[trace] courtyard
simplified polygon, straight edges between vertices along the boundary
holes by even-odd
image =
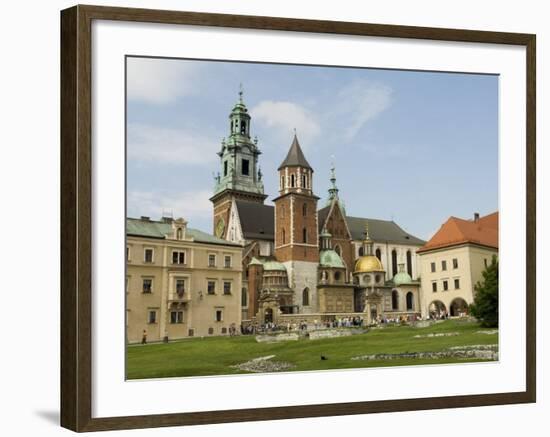
[[[476,322],[469,319],[453,319],[438,322],[426,327],[414,327],[406,325],[399,325],[371,328],[368,332],[355,335],[344,335],[331,338],[310,339],[301,337],[292,341],[257,342],[255,335],[193,338],[170,342],[127,346],[127,379],[245,374],[253,372],[302,371],[394,366],[475,362],[494,360],[498,354],[498,331],[484,329]]]

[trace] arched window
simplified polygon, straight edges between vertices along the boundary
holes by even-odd
[[[284,227],[282,230],[282,244],[285,244],[286,242],[286,235]]]
[[[381,251],[378,247],[375,252],[375,256],[381,261]]]
[[[246,288],[242,288],[241,303],[242,307],[244,307],[248,306],[248,301],[247,290]]]
[[[307,203],[304,203],[302,207],[302,213],[304,217],[307,216]]]
[[[339,281],[341,278],[341,273],[337,271],[334,273],[334,277],[335,281]]]
[[[413,293],[409,291],[406,296],[406,302],[407,310],[411,311],[415,308],[414,307]]]
[[[337,244],[334,248],[335,252],[339,255],[341,255],[341,247],[338,245]]]
[[[399,308],[399,296],[397,290],[393,290],[392,293],[392,310],[398,310]]]
[[[362,247],[360,247],[358,251],[359,255],[359,256],[363,256],[364,254],[364,248]]]
[[[304,227],[302,231],[302,237],[303,243],[307,243],[307,229]]]
[[[176,239],[178,240],[182,240],[183,238],[183,232],[182,228],[177,228],[176,235]]]
[[[394,276],[396,275],[398,271],[397,260],[397,253],[395,249],[393,249],[392,252],[392,276]]]
[[[303,291],[302,296],[302,305],[305,306],[309,306],[310,297],[309,294],[309,288],[306,287]]]
[[[407,270],[408,274],[412,277],[413,276],[412,267],[412,255],[410,250],[408,250],[406,254]]]
[[[295,186],[295,176],[293,173],[291,176],[291,187],[294,188]]]
[[[245,121],[241,121],[241,134],[246,134],[246,123]]]

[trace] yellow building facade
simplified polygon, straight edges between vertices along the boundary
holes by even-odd
[[[483,279],[482,273],[492,260],[493,256],[498,256],[498,212],[481,218],[476,214],[473,220],[467,220],[451,217],[425,246],[418,251],[421,269],[421,308],[423,316],[439,317],[447,315],[454,317],[466,315],[468,311],[468,307],[475,299],[475,284]]]
[[[242,250],[241,246],[188,227],[184,219],[155,221],[143,217],[139,219],[127,219],[126,282],[127,342],[132,343],[142,342],[145,336],[147,342],[179,339],[196,336],[228,335],[240,332],[242,291]]]

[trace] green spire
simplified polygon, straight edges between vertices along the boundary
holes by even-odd
[[[250,133],[251,118],[243,99],[243,85],[239,84],[238,99],[229,115],[230,124],[228,137],[223,139],[219,153],[221,168],[214,176],[215,183],[214,196],[226,190],[234,190],[263,196],[264,190],[261,172],[259,168],[258,158],[261,153],[258,147],[258,142],[257,138],[252,139]]]
[[[338,193],[339,191],[336,185],[335,167],[334,162],[332,162],[331,169],[331,179],[330,177],[331,186],[328,191],[329,195],[329,199],[328,197],[329,202],[330,202],[335,199],[338,199]]]

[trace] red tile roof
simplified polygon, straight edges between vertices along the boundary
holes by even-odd
[[[478,244],[498,249],[498,210],[497,212],[481,217],[477,220],[466,220],[455,217],[450,217],[441,227],[436,233],[418,252],[423,252],[435,249],[443,248],[468,243]]]

